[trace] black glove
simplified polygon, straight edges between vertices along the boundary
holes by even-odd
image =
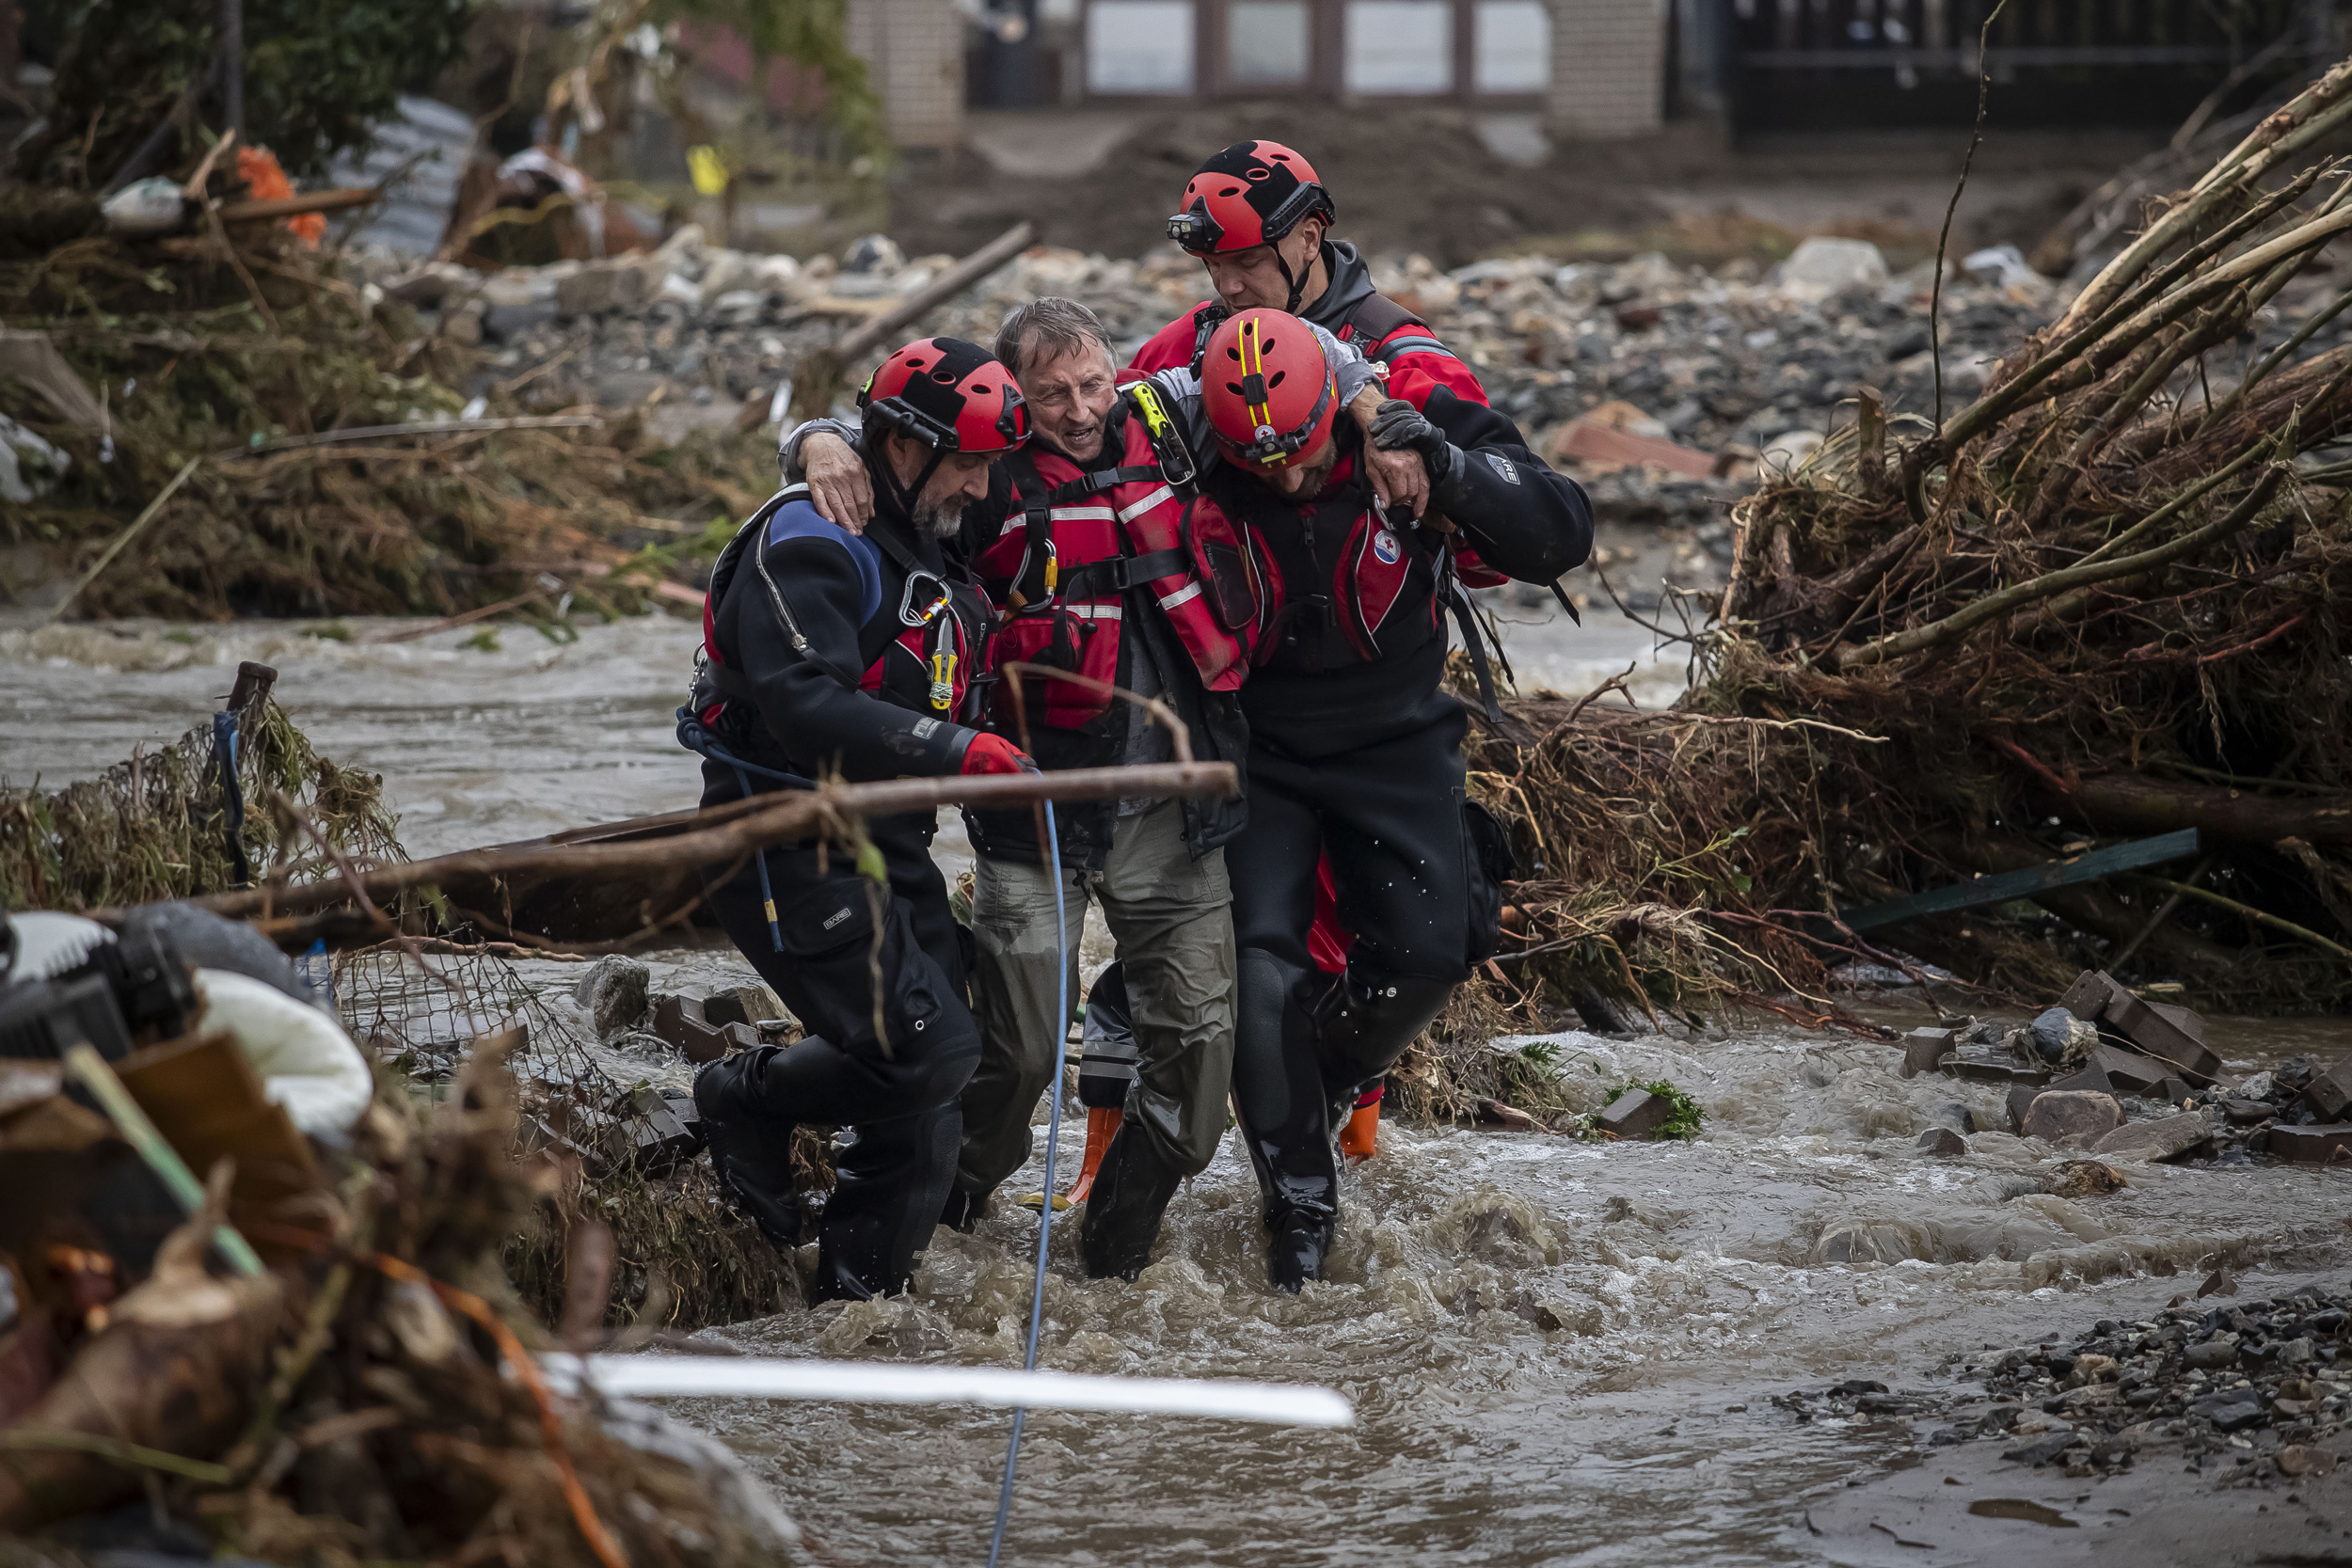
[[[1439,502],[1440,492],[1452,492],[1450,482],[1461,476],[1465,459],[1461,450],[1447,439],[1443,432],[1406,401],[1390,398],[1379,405],[1369,432],[1375,446],[1385,451],[1414,450],[1421,454],[1430,481],[1432,503],[1445,509]]]

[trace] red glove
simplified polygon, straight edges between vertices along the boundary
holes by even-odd
[[[961,768],[962,775],[1007,774],[1035,770],[1035,764],[1015,745],[999,736],[984,732],[976,735],[965,751]]]

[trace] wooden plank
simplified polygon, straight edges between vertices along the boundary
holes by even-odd
[[[2117,873],[2193,856],[2199,851],[2199,831],[2187,829],[2006,873],[2002,873],[1844,912],[1840,918],[1849,928],[1861,932],[1910,919],[1987,906],[2065,886],[2098,880]]]

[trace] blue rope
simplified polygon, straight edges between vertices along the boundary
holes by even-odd
[[[1049,863],[1054,879],[1057,920],[1057,1024],[1052,1040],[1053,1061],[1048,1137],[1043,1174],[1043,1196],[1025,1370],[1034,1370],[1037,1363],[1048,1250],[1056,1188],[1056,1168],[1063,1094],[1062,1071],[1069,1015],[1069,959],[1064,896],[1053,805],[1049,800],[1042,803]],[[1002,1480],[988,1565],[996,1568],[1002,1551],[1013,1494],[1017,1460],[1024,1430],[1025,1407],[1016,1405]]]

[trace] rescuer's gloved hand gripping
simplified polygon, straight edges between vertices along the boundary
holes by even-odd
[[[1379,405],[1369,432],[1375,446],[1384,451],[1410,450],[1420,452],[1430,482],[1430,504],[1434,509],[1450,512],[1449,490],[1454,502],[1463,499],[1460,483],[1465,462],[1463,451],[1447,439],[1444,434],[1407,401],[1391,398]]]
[[[1035,765],[1019,748],[1001,736],[984,732],[974,736],[962,757],[961,771],[963,775],[1006,774],[1035,770]]]

